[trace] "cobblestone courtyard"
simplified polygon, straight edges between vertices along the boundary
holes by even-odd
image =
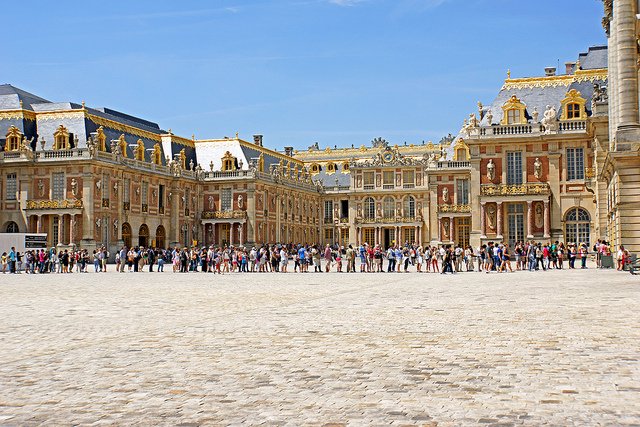
[[[3,275],[0,284],[0,425],[70,424],[169,425],[283,424],[420,425],[640,425],[640,327],[639,315],[640,279],[625,273],[589,270],[541,273],[433,275],[403,274],[277,274],[228,275],[155,273],[16,276]]]

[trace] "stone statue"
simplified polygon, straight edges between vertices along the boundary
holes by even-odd
[[[542,175],[542,163],[539,158],[536,158],[534,164],[534,175],[536,179],[540,179]]]
[[[237,200],[237,204],[239,208],[242,208],[243,206],[243,197],[240,193],[240,195],[238,195]]]
[[[478,127],[478,121],[474,112],[469,115],[469,122],[468,122],[470,130]]]
[[[71,193],[73,197],[76,197],[78,193],[78,183],[76,179],[72,177],[71,182]]]
[[[536,227],[540,228],[542,227],[544,223],[543,216],[543,208],[542,206],[539,202],[537,205],[536,203],[535,214],[535,223]]]
[[[136,187],[135,190],[135,197],[136,195],[135,199],[137,203],[139,200],[140,191],[140,187]]]
[[[101,190],[101,186],[102,184],[101,180],[97,180],[99,181],[96,181],[96,187],[98,192],[102,191]]]
[[[436,168],[437,166],[437,159],[438,161],[437,155],[436,153],[432,153],[429,155],[428,162],[428,167],[431,168]]]
[[[114,184],[113,188],[115,196],[116,195],[117,195],[119,187],[118,181],[115,181]]]
[[[189,163],[189,169],[192,171],[194,171],[194,162],[192,158]]]
[[[449,192],[448,187],[444,187],[442,191],[442,199],[444,203],[448,203],[449,201]]]
[[[101,228],[101,218],[98,218],[95,223],[97,228]]]
[[[552,106],[547,105],[547,107],[544,113],[541,123],[545,128],[545,134],[549,134],[556,130],[557,120],[557,114],[556,109]]]
[[[378,217],[382,217],[382,208],[380,203],[377,204],[376,216]]]
[[[214,165],[213,161],[210,161],[209,168],[210,166],[210,170],[212,173],[214,169]]]
[[[493,124],[493,114],[491,109],[488,109],[486,115],[487,121],[487,125],[490,126]]]
[[[96,152],[96,144],[92,136],[88,136],[90,137],[87,140],[87,146],[88,152],[90,157],[94,157]]]
[[[44,196],[44,187],[45,187],[42,179],[39,179],[37,184],[38,188],[39,196],[42,197]]]
[[[44,138],[42,136],[40,141],[41,149],[43,152],[45,149],[46,142]]]
[[[494,229],[495,227],[495,220],[496,208],[492,205],[490,205],[487,209],[487,224],[490,229]]]
[[[533,123],[538,123],[539,113],[537,109],[537,107],[534,107],[532,114]]]
[[[208,198],[208,206],[210,211],[213,211],[214,207],[214,200],[213,196],[210,195]]]
[[[363,205],[359,204],[357,206],[357,217],[362,217],[362,206]]]
[[[493,161],[493,159],[490,159],[488,164],[487,165],[487,178],[490,180],[488,181],[493,181],[495,178],[495,165]]]
[[[238,169],[242,170],[243,164],[243,163],[242,159],[238,159]]]
[[[119,231],[118,230],[119,223],[118,219],[114,219],[113,223],[114,231],[115,232]]]
[[[443,221],[444,235],[446,237],[449,237],[450,228],[450,224],[448,220]]]

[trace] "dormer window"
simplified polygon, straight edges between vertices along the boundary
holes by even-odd
[[[69,133],[66,128],[62,125],[60,125],[54,134],[54,147],[53,145],[54,150],[66,150],[71,148],[69,140]]]
[[[6,136],[5,151],[19,151],[20,143],[22,135],[18,128],[11,126]]]
[[[222,166],[221,170],[224,171],[232,171],[236,170],[236,159],[228,150],[223,157],[222,160]]]
[[[349,163],[350,162],[346,161],[342,164],[342,172],[345,173],[349,173],[350,171]]]
[[[514,124],[519,124],[521,120],[520,111],[516,109],[509,109],[511,110],[507,110],[507,124],[511,125]]]
[[[137,144],[135,151],[135,156],[136,160],[140,161],[144,161],[145,159],[145,147],[143,142],[142,139],[138,139]]]
[[[518,98],[513,94],[510,99],[505,102],[502,107],[503,113],[503,118],[500,125],[507,125],[526,124],[527,122],[525,114],[526,109],[526,105]]]
[[[576,103],[570,103],[572,104],[567,104],[567,119],[577,119],[581,118],[580,109],[580,105]]]
[[[98,150],[103,152],[106,151],[106,136],[104,132],[104,130],[102,126],[100,126],[97,130],[97,134]]]
[[[311,165],[311,170],[310,168],[311,174],[316,175],[320,173],[320,167],[319,165],[314,163],[314,164]]]
[[[336,172],[336,166],[334,163],[330,162],[331,163],[328,163],[326,167],[327,169],[327,174],[332,174]]]
[[[574,89],[569,90],[565,97],[561,102],[561,110],[562,108],[561,120],[581,120],[586,119],[586,99],[582,98],[580,92]]]

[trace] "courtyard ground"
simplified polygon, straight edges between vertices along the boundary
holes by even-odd
[[[502,274],[467,273],[454,276],[407,274],[238,274],[221,276],[199,273],[127,273],[0,276],[0,425],[226,425],[230,424],[305,425],[343,424],[354,425],[640,425],[640,278],[613,271],[574,271]]]

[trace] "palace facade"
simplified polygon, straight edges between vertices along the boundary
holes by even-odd
[[[50,246],[95,248],[104,245],[114,250],[123,245],[157,246],[226,244],[249,245],[274,242],[359,244],[446,243],[476,246],[487,241],[560,241],[593,244],[599,237],[640,251],[640,221],[636,220],[640,159],[640,133],[636,1],[605,1],[605,24],[610,46],[594,46],[559,70],[549,67],[537,77],[515,78],[509,74],[492,102],[478,103],[457,134],[437,142],[393,143],[377,137],[371,144],[321,148],[317,143],[299,152],[285,146],[281,152],[265,147],[260,134],[247,141],[236,136],[208,140],[180,137],[150,121],[105,108],[92,108],[82,103],[52,102],[7,84],[0,87],[0,232],[44,232]]]

